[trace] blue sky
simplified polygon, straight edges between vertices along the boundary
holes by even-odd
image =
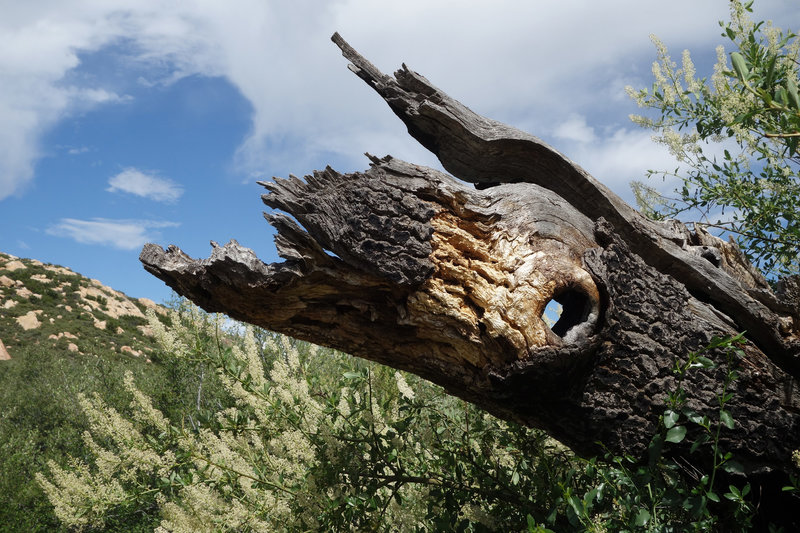
[[[710,73],[717,44],[724,44],[717,21],[727,18],[727,0],[657,2],[628,0],[377,1],[250,0],[169,2],[157,0],[39,0],[35,2],[0,0],[0,151],[0,251],[63,265],[133,296],[161,301],[171,296],[168,288],[140,268],[138,253],[144,243],[175,244],[194,257],[207,257],[210,239],[223,243],[232,238],[253,249],[266,262],[276,261],[271,230],[263,219],[258,178],[307,174],[328,164],[343,172],[367,168],[364,151],[437,167],[436,159],[415,143],[384,103],[351,72],[329,37],[335,30],[385,72],[392,72],[403,62],[479,113],[514,125],[543,138],[630,201],[627,182],[642,178],[646,169],[675,167],[669,155],[626,118],[637,110],[624,94],[624,86],[649,87],[654,50],[648,34],[658,34],[677,59],[684,48],[691,49],[699,74]],[[756,0],[756,18],[774,19],[777,26],[799,28],[800,14],[797,0]]]

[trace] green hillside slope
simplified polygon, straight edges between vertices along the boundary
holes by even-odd
[[[124,371],[133,370],[141,387],[154,397],[165,411],[175,413],[198,402],[191,392],[198,389],[198,381],[210,380],[186,364],[159,360],[158,352],[145,318],[146,308],[153,308],[163,316],[166,309],[146,299],[134,299],[66,268],[0,253],[0,340],[4,348],[0,348],[0,531],[59,531],[59,525],[46,498],[34,478],[34,473],[45,470],[49,460],[64,464],[67,456],[82,457],[88,454],[82,434],[89,426],[77,403],[78,394],[98,394],[118,410],[125,411],[130,402],[121,387]],[[139,513],[134,516],[119,516],[119,527],[125,531],[153,530],[152,519]],[[213,388],[203,383],[204,394]]]
[[[164,312],[164,308],[146,299],[134,299],[103,285],[99,281],[86,278],[64,267],[45,264],[35,260],[17,258],[0,252],[0,338],[11,356],[17,349],[38,346],[63,351],[97,355],[108,352],[113,352],[144,358],[155,348],[148,333],[144,314],[148,307]]]

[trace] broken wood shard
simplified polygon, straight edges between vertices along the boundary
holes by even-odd
[[[351,69],[381,95],[419,141],[437,155],[449,173],[480,186],[480,190],[440,172],[387,157],[372,158],[368,171],[343,175],[329,168],[301,179],[293,177],[260,183],[268,190],[262,201],[277,211],[265,216],[277,230],[276,245],[283,262],[267,265],[234,241],[213,249],[209,259],[194,260],[176,248],[146,244],[140,259],[147,270],[205,309],[418,374],[501,417],[544,429],[580,453],[598,454],[601,444],[615,453],[643,454],[659,423],[667,393],[675,388],[674,362],[718,338],[746,330],[751,342],[745,349],[730,409],[738,427],[721,432],[722,447],[733,452],[751,476],[788,471],[792,451],[800,447],[800,400],[794,382],[800,375],[800,316],[795,279],[778,296],[735,247],[700,230],[692,232],[678,222],[657,223],[646,219],[588,174],[535,137],[473,113],[405,66],[392,77],[383,74],[336,35],[332,37],[352,64]],[[689,405],[699,413],[715,414],[717,385],[727,366],[721,358],[719,369],[694,371],[682,386],[689,391]],[[543,319],[544,308],[554,299],[564,307],[560,319],[550,328]],[[706,464],[711,457],[688,453],[688,441],[673,448],[689,464]]]
[[[499,186],[483,194],[433,169],[414,166],[388,157],[374,160],[368,172],[342,176],[330,168],[301,180],[294,177],[261,183],[271,192],[262,197],[268,206],[289,212],[306,230],[283,214],[266,215],[277,230],[276,245],[285,263],[266,266],[235,242],[214,249],[210,259],[196,263],[174,247],[166,251],[148,244],[141,256],[146,268],[207,310],[224,311],[236,318],[373,359],[376,346],[391,344],[395,353],[386,353],[385,361],[442,383],[452,373],[454,365],[466,365],[477,380],[487,366],[534,358],[537,348],[583,342],[591,334],[599,316],[600,298],[596,285],[582,263],[581,253],[595,246],[592,223],[555,194],[534,186],[523,191]],[[555,333],[542,320],[545,305],[552,299],[564,301],[566,312]],[[431,369],[415,361],[428,352],[440,363]],[[538,217],[520,216],[520,209],[534,208]]]

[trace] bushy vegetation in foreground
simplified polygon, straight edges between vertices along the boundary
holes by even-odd
[[[131,371],[124,377],[124,393],[130,402],[125,414],[98,395],[81,395],[79,403],[91,427],[83,437],[89,453],[62,465],[49,461],[49,473],[36,475],[62,523],[74,529],[101,530],[138,516],[158,531],[313,531],[334,530],[391,531],[707,531],[719,526],[746,531],[753,509],[748,487],[714,486],[715,472],[737,467],[728,454],[717,448],[718,427],[735,423],[725,409],[725,384],[721,384],[719,418],[697,418],[685,409],[682,389],[673,390],[647,465],[626,457],[607,457],[605,462],[580,459],[541,432],[503,422],[415,377],[338,353],[251,328],[223,328],[224,317],[207,315],[186,304],[173,312],[168,328],[152,313],[149,318],[165,353],[192,365],[196,372],[215,372],[226,393],[226,400],[178,418],[165,415],[141,389]],[[713,471],[691,483],[662,455],[671,443],[684,440],[688,423],[702,426],[698,448],[712,447],[718,462]],[[736,359],[739,339],[720,340],[675,366],[679,377],[697,367],[713,365],[712,353]]]
[[[85,413],[77,401],[78,395],[100,395],[108,405],[127,414],[130,401],[122,386],[125,372],[136,374],[138,386],[153,399],[155,405],[170,417],[179,420],[184,416],[194,416],[195,409],[222,405],[221,387],[214,373],[204,374],[185,362],[156,357],[152,363],[144,359],[116,352],[105,343],[97,342],[92,353],[83,354],[71,351],[59,343],[46,342],[43,335],[43,342],[15,343],[12,359],[0,362],[0,531],[19,532],[50,532],[62,529],[53,509],[35,478],[36,472],[46,471],[48,460],[66,464],[68,457],[87,458],[91,453],[81,434],[90,427]],[[142,530],[152,531],[148,524],[157,524],[155,510],[139,508],[131,516],[120,516],[119,529],[129,531]],[[69,327],[69,317],[65,311],[59,311],[65,315],[58,325],[61,331]],[[39,302],[39,308],[55,315],[52,304]],[[125,340],[140,350],[150,348],[150,344]],[[104,341],[124,338],[105,335]],[[197,388],[203,391],[198,403]]]

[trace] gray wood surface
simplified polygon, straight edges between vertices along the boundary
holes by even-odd
[[[748,476],[779,477],[789,469],[791,451],[800,448],[800,396],[795,385],[800,372],[800,285],[796,279],[782,281],[777,296],[733,244],[675,222],[657,223],[643,217],[602,184],[536,137],[473,113],[405,66],[393,76],[384,75],[335,34],[333,38],[351,64],[349,68],[372,87],[407,125],[410,134],[439,157],[445,169],[461,181],[435,170],[393,159],[372,157],[369,170],[343,175],[329,168],[309,176],[264,182],[264,203],[275,211],[264,216],[277,229],[276,245],[283,262],[268,265],[234,241],[213,248],[209,259],[192,259],[175,247],[145,246],[140,257],[146,269],[204,309],[415,373],[496,415],[545,430],[581,454],[597,454],[604,450],[642,455],[657,427],[667,392],[675,388],[674,363],[716,337],[748,332],[744,358],[736,363],[739,375],[731,408],[737,428],[722,431],[722,444],[743,464]],[[721,360],[718,370],[694,370],[685,383],[692,409],[715,417],[720,380],[727,367],[720,354],[711,355]],[[711,457],[677,445],[671,449],[689,469],[707,467]],[[562,318],[550,328],[541,316],[551,299],[563,303]]]

